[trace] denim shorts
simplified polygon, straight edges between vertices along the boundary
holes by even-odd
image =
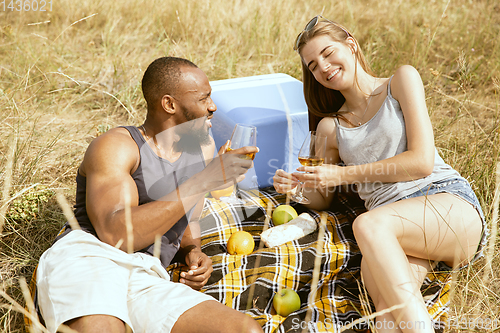
[[[483,250],[487,243],[489,232],[483,212],[478,199],[471,187],[469,183],[465,178],[460,177],[458,178],[453,178],[434,182],[413,193],[402,198],[400,200],[417,197],[431,195],[441,193],[449,193],[457,196],[463,199],[472,205],[480,215],[482,224],[482,236],[476,254],[469,264],[475,261],[479,258],[483,256]],[[459,268],[462,269],[469,265],[466,265]],[[442,268],[448,268],[448,266],[442,263],[445,267]]]

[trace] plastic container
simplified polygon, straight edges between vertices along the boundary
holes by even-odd
[[[293,172],[300,164],[297,157],[303,141],[308,131],[308,118],[307,107],[303,95],[303,84],[287,74],[272,74],[223,80],[210,82],[212,89],[212,98],[218,108],[212,120],[212,133],[218,148],[224,144],[230,137],[236,123],[242,123],[257,126],[257,145],[260,150],[254,160],[254,168],[247,173],[245,179],[237,185],[244,189],[259,188],[272,186],[272,178],[278,168]]]

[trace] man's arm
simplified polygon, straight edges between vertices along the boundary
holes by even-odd
[[[186,229],[180,244],[180,252],[184,260],[187,254],[192,250],[197,249],[201,251],[201,233],[199,223],[200,218],[203,211],[205,200],[205,195],[204,195],[197,203],[194,207],[189,222],[188,226]],[[203,156],[206,164],[210,163],[213,160],[215,152],[215,143],[212,137],[210,136],[211,144],[202,148]],[[226,149],[226,145],[222,147],[220,153],[225,153]],[[186,259],[185,263],[189,266],[189,264]]]
[[[181,272],[181,277],[180,282],[185,284],[196,290],[201,289],[207,282],[213,271],[211,259],[201,250],[201,234],[200,230],[199,219],[204,203],[204,197],[196,206],[193,216],[188,225],[181,240],[180,251],[188,268],[188,272]]]
[[[205,198],[204,196],[196,205],[193,210],[188,226],[185,231],[182,238],[179,251],[188,268],[188,272],[181,272],[181,277],[180,282],[185,284],[196,290],[201,289],[207,282],[213,271],[211,259],[201,251],[201,233],[199,221],[204,208]],[[212,144],[203,148],[203,153],[205,160],[208,164],[214,157],[215,149],[215,144],[211,138]],[[224,145],[219,153],[224,153],[226,149],[226,145]]]
[[[244,174],[251,165],[248,161],[238,158],[238,154],[224,154],[214,160],[201,172],[195,175],[185,182],[175,191],[156,201],[139,206],[137,187],[131,175],[137,167],[139,159],[139,150],[126,129],[118,128],[109,131],[92,142],[85,155],[80,171],[87,179],[87,212],[100,240],[114,246],[122,240],[121,250],[127,251],[128,247],[126,206],[130,206],[130,234],[133,238],[131,248],[134,252],[154,243],[155,236],[164,234],[190,209],[210,190]],[[247,147],[238,153],[243,154],[248,150],[257,149],[252,147]]]
[[[86,153],[81,168],[87,179],[87,213],[99,237],[102,241],[114,246],[122,239],[123,243],[120,248],[125,251],[128,249],[125,207],[130,206],[131,233],[133,237],[133,250],[139,250],[153,243],[155,234],[165,234],[184,214],[184,208],[181,201],[157,201],[139,206],[139,199],[136,185],[131,175],[136,168],[139,160],[139,150],[127,130],[119,128],[110,131],[94,140],[89,147]]]

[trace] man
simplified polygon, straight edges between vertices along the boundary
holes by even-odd
[[[145,123],[139,127],[128,126],[116,128],[95,139],[89,146],[78,171],[75,215],[82,230],[75,230],[68,226],[52,247],[42,255],[37,273],[38,303],[48,329],[53,333],[63,323],[80,332],[125,332],[128,325],[135,332],[262,332],[260,326],[251,318],[219,303],[212,298],[194,290],[204,286],[212,272],[211,261],[201,250],[200,240],[188,226],[188,221],[197,219],[192,208],[202,205],[205,193],[224,186],[229,181],[240,181],[251,166],[251,161],[240,158],[241,154],[258,152],[257,147],[246,147],[227,153],[221,148],[218,156],[209,162],[214,155],[215,143],[209,135],[210,121],[216,108],[211,98],[211,88],[207,77],[197,66],[185,59],[166,57],[153,61],[145,72],[142,83],[143,92],[148,108]],[[171,282],[165,268],[179,250],[190,271],[182,273],[180,283]],[[149,254],[159,253],[160,261]]]

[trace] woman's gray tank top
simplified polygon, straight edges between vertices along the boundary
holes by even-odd
[[[407,150],[407,141],[404,117],[399,102],[392,97],[390,86],[392,78],[391,77],[387,86],[387,96],[379,110],[370,120],[358,127],[350,128],[342,126],[336,117],[337,139],[340,158],[347,165],[363,165],[390,158]],[[390,183],[375,182],[371,183],[356,183],[357,190],[360,198],[364,200],[366,208],[370,210],[382,205],[394,202],[405,196],[413,193],[433,182],[461,176],[456,171],[444,162],[435,148],[434,168],[432,174],[426,177],[409,181]],[[395,166],[388,165],[386,170],[365,170],[376,174],[395,172]]]

